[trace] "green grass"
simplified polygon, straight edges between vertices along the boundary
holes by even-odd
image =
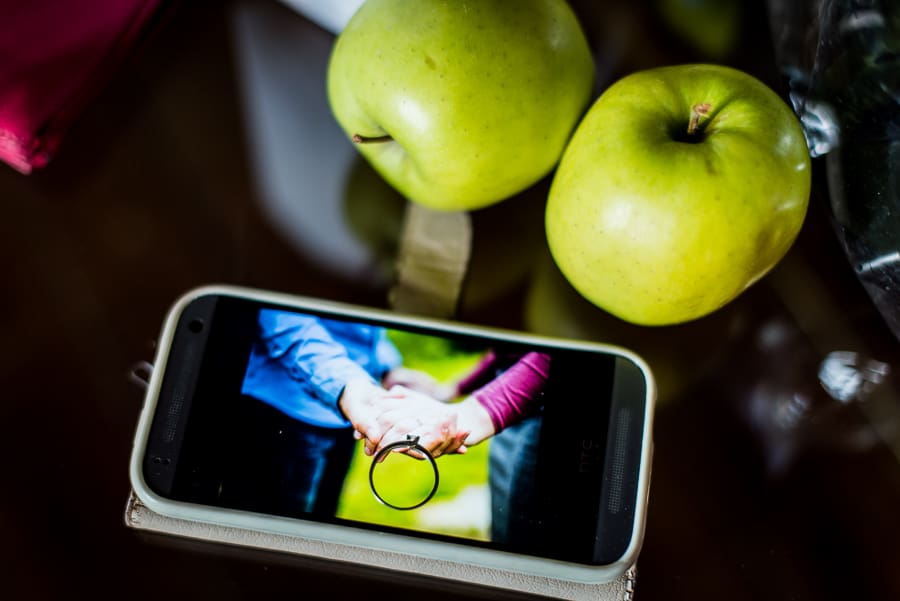
[[[463,455],[440,456],[437,460],[440,476],[439,487],[431,501],[421,508],[408,511],[396,510],[379,503],[370,490],[368,476],[372,459],[363,453],[363,444],[359,443],[347,476],[339,504],[337,515],[341,518],[414,530],[425,530],[437,533],[487,540],[489,534],[485,528],[425,525],[421,520],[422,512],[442,502],[453,501],[466,488],[472,486],[486,486],[488,478],[488,442],[471,448]],[[403,357],[405,366],[427,372],[440,381],[448,381],[470,371],[485,352],[462,349],[446,339],[390,330],[389,335]],[[413,504],[424,498],[433,485],[433,474],[428,462],[399,456],[387,458],[376,470],[376,484],[380,494],[397,505]]]

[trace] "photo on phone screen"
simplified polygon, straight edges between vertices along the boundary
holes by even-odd
[[[183,427],[166,429],[166,395],[174,388],[164,383],[144,462],[149,485],[164,497],[200,504],[432,538],[599,566],[616,559],[631,540],[639,462],[625,459],[639,453],[647,382],[628,359],[606,352],[529,343],[312,309],[305,310],[222,296],[203,308],[206,340],[202,356],[177,363],[182,368],[196,363],[192,395],[178,401],[188,414]],[[415,510],[403,511],[380,502],[372,490],[373,483],[384,500],[401,507],[414,505],[432,490],[437,476],[431,462],[413,453],[387,453],[372,471],[374,445],[354,428],[350,422],[370,424],[382,446],[414,433],[434,454],[439,483],[433,497]],[[162,471],[156,441],[177,439],[177,456]],[[185,311],[175,339],[189,337],[198,320]],[[480,418],[481,428],[469,428],[473,409]]]

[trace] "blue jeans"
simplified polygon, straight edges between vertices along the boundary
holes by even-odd
[[[505,429],[490,440],[489,459],[489,482],[491,494],[491,539],[496,542],[519,545],[533,544],[535,531],[540,527],[540,521],[535,509],[535,480],[540,433],[542,422],[541,416],[534,416]]]
[[[351,428],[323,428],[307,424],[289,417],[265,403],[244,395],[238,404],[239,410],[235,412],[232,457],[222,488],[222,501],[237,508],[294,517],[301,517],[310,513],[325,517],[334,517],[355,444]]]
[[[351,430],[344,428],[336,429],[322,428],[298,422],[293,431],[294,440],[290,443],[292,447],[285,460],[285,491],[299,510],[304,512],[326,514],[334,517],[346,473],[349,466],[353,440]]]

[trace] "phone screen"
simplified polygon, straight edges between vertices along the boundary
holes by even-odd
[[[424,537],[591,565],[604,565],[621,556],[630,541],[634,516],[646,392],[644,376],[630,360],[610,353],[521,342],[490,333],[471,334],[403,323],[399,320],[277,305],[228,295],[201,297],[186,307],[177,326],[143,460],[145,481],[157,494],[178,501]],[[494,433],[458,452],[444,453],[432,461],[415,452],[388,452],[375,464],[338,402],[350,381],[401,382],[401,388],[384,389],[389,407],[376,416],[383,432],[443,432],[449,429],[432,423],[434,414],[445,420],[465,402],[477,401],[490,418]],[[426,498],[427,502],[411,510],[400,510]]]

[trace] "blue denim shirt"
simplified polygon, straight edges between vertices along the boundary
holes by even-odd
[[[241,393],[265,402],[296,419],[316,426],[334,428],[350,426],[338,408],[338,401],[347,382],[354,378],[367,378],[375,383],[380,382],[385,373],[401,363],[401,357],[381,327],[324,319],[297,313],[265,309],[258,316],[260,335],[252,350]]]

